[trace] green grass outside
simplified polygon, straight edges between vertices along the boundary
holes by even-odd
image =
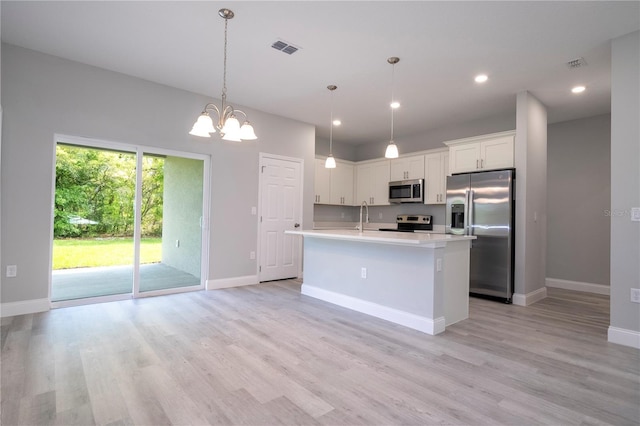
[[[133,238],[114,238],[112,239],[66,239],[54,240],[53,247],[53,270],[84,267],[129,265],[133,264]],[[140,245],[141,263],[153,263],[161,261],[162,238],[143,238]]]

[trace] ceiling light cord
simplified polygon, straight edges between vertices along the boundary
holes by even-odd
[[[391,111],[391,136],[390,141],[393,142],[394,140],[394,109],[391,105],[394,101],[394,97],[395,75],[395,63],[392,63],[392,80],[391,97],[391,101],[390,105]]]

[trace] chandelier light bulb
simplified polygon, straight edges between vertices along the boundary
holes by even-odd
[[[203,112],[198,118],[194,124],[189,134],[200,137],[210,137],[210,134],[216,132],[211,118],[207,112]]]

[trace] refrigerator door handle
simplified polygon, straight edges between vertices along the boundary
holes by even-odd
[[[473,206],[474,202],[474,192],[475,191],[471,190],[468,193],[468,210],[469,216],[468,221],[469,227],[469,231],[468,235],[473,235],[474,230],[473,229],[473,218],[474,210]]]
[[[466,189],[465,192],[464,213],[464,235],[469,235],[469,189]]]

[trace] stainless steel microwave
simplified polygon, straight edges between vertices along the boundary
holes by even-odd
[[[415,179],[413,180],[406,180],[389,182],[389,203],[420,203],[424,202],[424,179]]]

